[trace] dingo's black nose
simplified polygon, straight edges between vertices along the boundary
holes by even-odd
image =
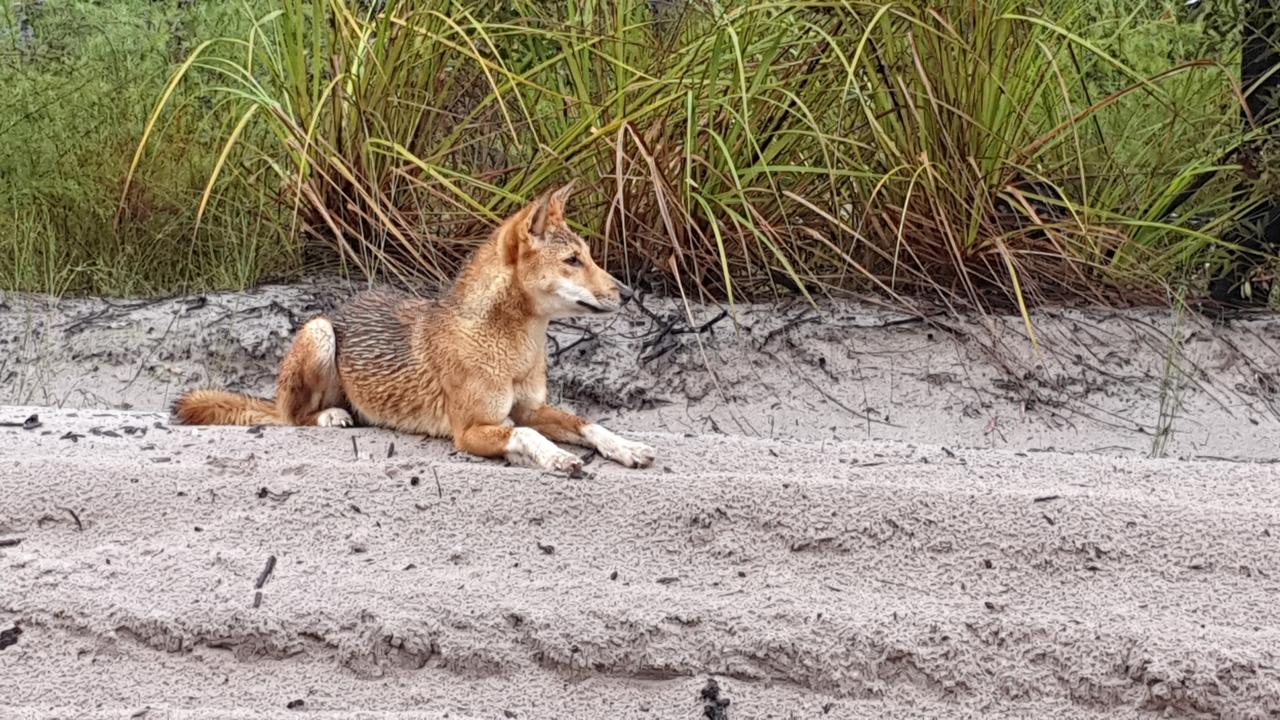
[[[632,289],[623,283],[615,279],[615,284],[619,292],[622,302],[625,303],[633,298],[634,293],[633,293]]]

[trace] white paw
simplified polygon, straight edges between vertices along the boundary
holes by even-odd
[[[656,453],[652,447],[638,442],[621,439],[621,442],[607,449],[601,448],[600,452],[607,458],[627,467],[634,468],[643,468],[651,466],[655,459]]]
[[[578,475],[582,469],[582,460],[577,456],[563,450],[535,430],[524,426],[513,429],[507,448],[507,459],[514,463],[566,474],[572,476]]]
[[[592,424],[585,427],[582,432],[585,439],[593,445],[602,456],[629,468],[640,468],[649,467],[654,462],[656,454],[653,448],[643,443],[627,440],[596,424]]]
[[[354,423],[350,414],[346,411],[340,408],[330,408],[319,414],[316,419],[316,426],[321,427],[351,427]]]
[[[548,470],[561,473],[573,477],[581,474],[583,466],[582,460],[576,455],[567,451],[559,450],[547,459],[547,463],[543,467]]]

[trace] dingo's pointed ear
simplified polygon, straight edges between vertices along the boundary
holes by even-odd
[[[552,223],[551,212],[552,195],[544,193],[531,205],[534,208],[528,228],[527,235],[534,239],[539,238],[545,233],[547,228]]]
[[[575,180],[570,180],[569,182],[551,194],[547,208],[547,222],[552,225],[564,223],[566,218],[565,207],[574,190]]]
[[[517,263],[521,250],[532,245],[537,237],[545,230],[549,199],[548,195],[544,194],[514,214],[499,230],[500,235],[499,246],[501,256],[509,264],[513,265]]]

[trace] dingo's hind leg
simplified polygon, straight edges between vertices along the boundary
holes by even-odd
[[[346,403],[337,371],[336,354],[336,339],[332,325],[328,319],[320,317],[309,321],[300,329],[283,361],[278,379],[276,403],[279,410],[291,424],[330,427],[348,427],[354,424],[351,415],[343,407]]]

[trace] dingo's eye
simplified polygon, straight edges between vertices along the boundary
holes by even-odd
[[[583,264],[580,258],[577,254],[565,258],[564,263],[572,267],[579,267]]]

